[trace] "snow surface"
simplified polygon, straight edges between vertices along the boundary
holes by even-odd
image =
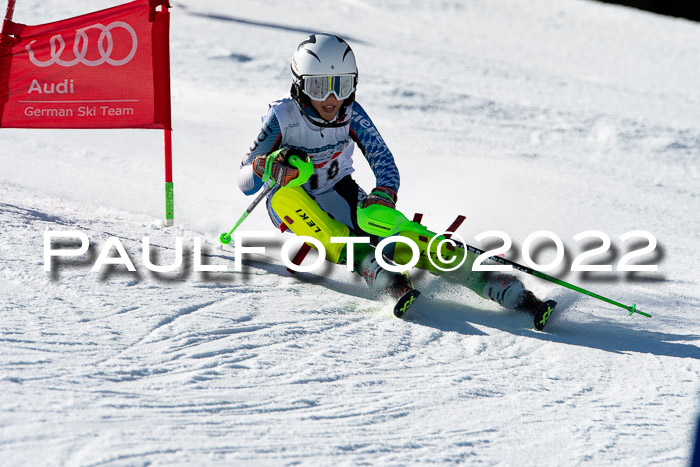
[[[490,465],[688,465],[698,414],[700,340],[698,248],[700,225],[700,24],[582,0],[488,1],[226,1],[175,2],[171,13],[176,227],[163,229],[162,136],[154,131],[1,130],[0,164],[0,457],[3,465],[198,464],[285,465],[395,465],[464,463]],[[297,44],[312,30],[345,35],[357,54],[360,72],[358,96],[395,154],[402,176],[399,209],[426,213],[424,223],[434,229],[445,228],[458,213],[469,217],[459,233],[470,243],[479,232],[496,229],[509,233],[515,244],[512,260],[529,234],[546,228],[564,239],[566,263],[552,274],[652,314],[651,320],[529,276],[523,280],[539,294],[559,299],[562,308],[543,332],[534,331],[530,318],[489,304],[463,289],[417,273],[424,295],[403,321],[392,317],[389,304],[373,298],[358,279],[330,265],[321,276],[287,274],[276,249],[286,236],[267,243],[268,255],[250,255],[242,273],[233,271],[234,250],[216,242],[251,202],[235,188],[235,175],[269,101],[285,95],[290,85],[289,59]],[[618,236],[642,228],[658,238],[658,248],[638,261],[660,265],[659,273],[567,273],[574,256],[600,242],[574,242],[573,235],[593,228],[611,236],[614,249],[597,260],[614,265],[629,248]],[[20,0],[14,20],[32,25],[115,5],[107,0]],[[43,237],[47,230],[80,230],[92,240],[88,255],[55,261],[53,272],[44,272]],[[133,274],[118,265],[91,272],[92,265],[109,237],[119,237],[137,268]],[[185,239],[185,265],[172,273],[152,273],[142,265],[141,238],[149,235],[153,261],[171,263],[177,236]],[[194,272],[193,238],[204,240],[204,263],[228,266],[227,273]],[[244,223],[245,230],[272,229],[261,208]],[[373,187],[372,175],[359,154],[357,178],[365,188]],[[537,258],[544,264],[554,251],[544,246]]]

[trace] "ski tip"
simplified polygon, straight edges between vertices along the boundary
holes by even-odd
[[[544,328],[556,306],[557,306],[557,302],[553,300],[547,300],[540,305],[535,311],[534,316],[534,325],[537,330],[540,331]]]
[[[415,301],[420,295],[419,290],[411,289],[399,298],[394,307],[393,313],[397,318],[401,318],[412,305]]]

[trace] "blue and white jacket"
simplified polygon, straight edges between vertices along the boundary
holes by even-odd
[[[302,114],[302,110],[292,98],[284,98],[270,104],[268,111],[262,118],[262,128],[256,140],[242,161],[238,177],[238,185],[247,196],[256,193],[262,185],[262,181],[253,171],[252,162],[256,156],[268,154],[282,147],[296,148],[303,151],[309,155],[314,165],[314,174],[302,187],[311,195],[320,194],[332,189],[335,183],[354,172],[352,154],[356,143],[364,155],[376,177],[376,186],[384,186],[398,192],[400,182],[399,173],[392,154],[374,125],[362,107],[356,101],[349,105],[345,113],[345,121],[336,123],[347,123],[340,126],[328,128],[316,125]]]

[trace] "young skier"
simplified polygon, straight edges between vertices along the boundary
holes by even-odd
[[[358,71],[353,51],[343,39],[330,34],[313,34],[299,44],[292,58],[291,67],[293,78],[290,96],[271,103],[266,114],[262,118],[262,128],[255,142],[243,159],[238,176],[239,187],[247,195],[255,194],[262,186],[268,155],[275,154],[270,174],[277,184],[267,197],[268,212],[275,226],[290,230],[297,235],[317,238],[325,247],[327,260],[343,265],[348,257],[346,244],[330,242],[331,237],[369,236],[358,227],[357,210],[377,203],[394,209],[397,200],[400,178],[393,156],[368,115],[355,99]],[[460,283],[508,308],[534,312],[543,305],[515,276],[471,272],[472,256],[459,272],[443,275],[448,280]],[[363,276],[370,288],[379,292],[385,292],[401,301],[410,298],[409,305],[417,295],[406,275],[385,270],[376,261],[373,249],[378,240],[375,236],[371,244],[355,243],[353,251],[353,267],[355,272]],[[359,147],[375,175],[377,186],[368,194],[352,179],[354,145]],[[314,167],[313,175],[301,186],[286,186],[300,174],[288,160],[295,155],[304,158],[309,157]],[[399,264],[407,264],[400,253],[387,248],[383,252],[391,259],[402,259]],[[430,269],[423,260],[418,266]]]
[[[299,44],[291,63],[293,78],[291,96],[271,103],[262,120],[262,130],[242,163],[238,178],[239,186],[245,194],[251,195],[259,190],[268,155],[283,147],[272,167],[272,177],[280,182],[268,197],[268,211],[276,228],[283,224],[297,235],[308,235],[320,239],[326,248],[326,258],[333,263],[344,263],[346,255],[343,244],[331,244],[330,237],[366,236],[357,225],[357,208],[359,203],[366,207],[377,202],[394,208],[399,187],[399,173],[392,154],[364,109],[354,100],[358,74],[354,53],[344,40],[334,35],[314,34]],[[412,289],[405,275],[385,271],[375,262],[373,246],[359,244],[354,247],[354,270],[363,276],[372,289],[386,292],[397,298]],[[367,195],[351,176],[354,171],[352,155],[355,144],[359,146],[375,175],[378,185]],[[315,174],[301,187],[284,187],[298,175],[298,170],[285,162],[294,154],[311,157]]]

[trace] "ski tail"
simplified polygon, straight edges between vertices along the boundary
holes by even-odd
[[[401,318],[408,310],[414,303],[421,293],[417,290],[411,289],[404,293],[401,297],[399,297],[395,305],[393,310],[394,314],[397,318]]]

